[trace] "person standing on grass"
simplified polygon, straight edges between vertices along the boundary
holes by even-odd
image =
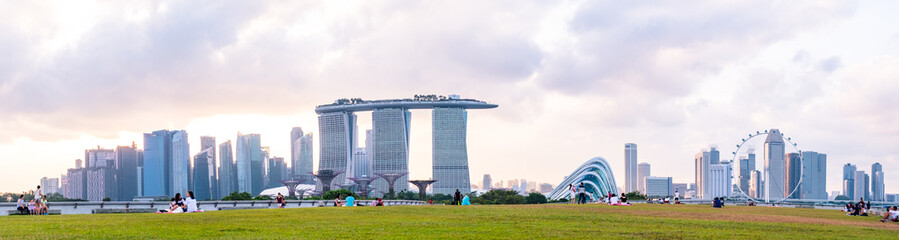
[[[572,203],[576,202],[576,198],[577,196],[576,191],[577,191],[573,184],[569,184],[569,188],[568,188],[570,196],[569,201],[571,203]]]
[[[35,191],[34,192],[35,208],[37,211],[36,215],[37,213],[38,215],[42,214],[41,211],[42,210],[41,201],[42,192],[40,184],[39,186],[38,184]]]
[[[453,201],[453,205],[461,205],[462,195],[459,190],[460,189],[456,189],[456,190],[454,194]]]
[[[24,197],[24,193],[22,196],[21,194],[17,202],[17,210],[23,215],[25,215],[29,214],[28,206],[25,204]]]
[[[278,204],[278,208],[283,208],[285,205],[285,201],[283,195],[279,192],[276,198],[276,203]]]

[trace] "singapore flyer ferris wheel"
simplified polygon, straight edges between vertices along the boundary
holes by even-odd
[[[802,152],[796,143],[777,129],[771,129],[748,134],[748,138],[743,138],[736,148],[729,164],[740,164],[740,172],[747,172],[743,168],[749,166],[750,170],[755,170],[756,166],[750,166],[737,161],[746,161],[746,158],[737,158],[751,154],[751,144],[764,139],[761,159],[763,162],[759,176],[754,181],[748,184],[744,182],[748,180],[741,173],[739,186],[735,188],[739,191],[737,197],[741,197],[756,201],[762,199],[766,202],[782,202],[799,193],[801,182],[804,175],[801,159]],[[751,185],[755,188],[745,189],[747,185]],[[786,150],[791,150],[795,153],[787,154]],[[758,185],[764,184],[763,189]],[[753,194],[747,193],[748,189]]]

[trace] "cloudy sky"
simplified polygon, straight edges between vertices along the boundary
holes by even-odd
[[[0,102],[0,192],[32,189],[43,176],[57,177],[83,156],[84,149],[143,143],[141,133],[159,129],[187,129],[193,154],[199,151],[199,136],[214,135],[219,141],[234,140],[238,132],[258,133],[276,156],[289,156],[289,130],[296,125],[318,134],[315,106],[346,97],[374,99],[411,97],[416,94],[457,94],[498,104],[499,109],[470,111],[468,136],[472,183],[479,184],[485,172],[497,180],[524,179],[555,184],[587,159],[600,155],[610,161],[622,185],[624,143],[638,143],[639,161],[652,164],[652,176],[673,176],[676,182],[693,182],[693,154],[710,145],[720,146],[724,159],[748,133],[778,127],[804,150],[828,153],[828,192],[841,189],[841,165],[852,162],[867,172],[874,161],[884,164],[887,192],[899,192],[899,165],[899,20],[897,1],[497,1],[98,1],[0,1]],[[410,169],[412,178],[431,177],[430,112],[413,111]],[[371,128],[370,114],[360,114],[360,129]]]

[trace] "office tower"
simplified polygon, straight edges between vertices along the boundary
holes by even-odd
[[[871,190],[870,180],[871,180],[870,176],[866,173],[864,175],[864,197],[869,200],[872,198],[870,188]]]
[[[40,181],[40,185],[42,189],[43,194],[45,195],[49,195],[60,192],[59,191],[60,185],[60,179],[58,178],[53,178],[43,177]]]
[[[801,188],[800,183],[800,178],[802,173],[802,169],[801,158],[799,153],[788,153],[785,157],[785,172],[786,170],[785,177],[786,188],[784,190],[784,196],[790,199],[800,199],[801,193],[801,189],[796,188]]]
[[[694,156],[695,162],[695,179],[696,189],[694,189],[694,198],[701,199],[710,199],[716,197],[709,194],[710,190],[709,177],[710,166],[713,164],[717,164],[720,162],[719,158],[720,154],[716,146],[710,146],[708,150],[703,150]]]
[[[642,193],[646,193],[645,185],[644,183],[645,179],[643,178],[650,176],[651,176],[650,164],[646,163],[639,163],[637,167],[637,178],[638,186],[637,191],[641,192]]]
[[[673,182],[671,177],[660,177],[646,176],[643,189],[645,189],[645,195],[648,197],[654,197],[658,198],[671,197],[673,198],[674,192]]]
[[[65,174],[61,174],[59,180],[59,190],[58,192],[59,194],[64,196],[67,190],[66,191],[67,181],[67,175]]]
[[[273,188],[285,186],[278,181],[288,179],[288,172],[287,165],[283,157],[273,157],[269,158],[268,165],[268,188]]]
[[[170,190],[168,194],[169,196],[173,196],[177,193],[186,194],[190,187],[190,183],[192,182],[191,175],[191,170],[188,137],[187,132],[183,130],[174,130],[170,132],[172,144],[172,165],[170,166],[172,175],[171,176],[171,183]]]
[[[353,163],[348,165],[347,173],[348,177],[353,177],[357,178],[365,176],[371,177],[375,176],[371,172],[371,163],[368,158],[368,153],[366,148],[357,148],[353,156]]]
[[[760,198],[762,197],[761,176],[761,172],[757,170],[753,170],[750,172],[749,189],[748,194],[750,198]]]
[[[97,149],[89,149],[85,150],[85,168],[98,167],[102,167],[107,166],[114,163],[115,159],[115,154],[114,150],[110,149],[103,149],[98,146],[97,145]]]
[[[270,169],[273,165],[272,164],[272,160],[270,157],[270,149],[267,145],[262,147],[263,171],[262,169],[263,174],[262,181],[263,179],[262,187],[263,185],[263,190],[270,187],[271,186]]]
[[[785,181],[786,177],[785,166],[785,146],[782,135],[778,129],[771,129],[764,143],[765,180],[766,188],[766,200],[773,200],[778,201],[784,198],[787,185]]]
[[[518,189],[519,191],[519,193],[526,195],[527,191],[527,180],[523,179],[522,179]]]
[[[863,171],[856,171],[854,175],[854,191],[853,196],[856,197],[851,199],[852,201],[856,201],[861,199],[864,198],[865,200],[869,200],[866,195],[867,189],[865,188],[866,182],[866,176],[867,174]]]
[[[434,108],[432,112],[432,140],[433,179],[438,181],[433,184],[433,193],[452,194],[458,189],[464,193],[471,193],[467,149],[467,111],[463,108]]]
[[[730,197],[733,190],[732,177],[732,167],[730,163],[726,162],[720,162],[718,163],[709,165],[708,190],[707,194],[703,196],[704,198],[725,197]]]
[[[301,163],[300,162],[300,151],[301,145],[297,143],[304,135],[303,131],[301,127],[292,127],[290,135],[290,146],[291,150],[290,157],[291,169],[290,176],[295,177],[301,175],[299,171]]]
[[[871,201],[883,201],[885,198],[883,177],[882,166],[880,163],[874,163],[872,166],[871,175],[872,179],[871,180]]]
[[[191,189],[194,193],[195,198],[198,200],[217,199],[214,193],[218,191],[214,185],[216,177],[213,164],[215,160],[212,156],[211,152],[214,152],[214,148],[207,148],[194,156],[193,180]]]
[[[374,157],[372,160],[372,171],[374,175],[390,173],[400,174],[409,172],[408,167],[409,140],[410,128],[411,114],[407,109],[392,108],[387,109],[376,109],[372,111],[372,122],[374,134]],[[408,189],[408,174],[398,179],[394,187],[395,191],[398,192]],[[388,188],[387,182],[383,179],[378,179],[373,184],[376,190],[385,192]],[[467,188],[471,187],[466,181],[466,185],[460,187]],[[443,193],[437,192],[435,186],[435,193]]]
[[[365,146],[368,156],[369,160],[373,159],[373,155],[374,145],[373,140],[374,142],[374,133],[373,129],[367,129],[365,132],[366,136],[365,141]]]
[[[132,201],[134,197],[140,195],[138,181],[139,177],[138,168],[139,163],[138,150],[136,149],[136,145],[132,144],[132,146],[118,146],[115,150],[115,159],[117,188],[118,196],[112,199],[120,201]]]
[[[219,144],[219,149],[220,167],[218,172],[220,193],[221,197],[227,196],[233,192],[238,191],[237,173],[237,169],[233,159],[233,154],[231,141],[229,140]]]
[[[639,191],[639,183],[637,173],[637,148],[636,144],[632,143],[625,143],[625,156],[624,160],[625,172],[625,192],[629,193],[635,191]]]
[[[857,199],[855,192],[855,173],[857,169],[855,165],[854,165],[848,163],[843,166],[843,194],[850,199]]]
[[[352,152],[356,147],[356,115],[351,112],[330,112],[319,115],[320,142],[319,167],[318,171],[329,170],[336,172],[334,173],[346,171],[346,165],[350,160],[352,156]],[[346,179],[345,174],[340,173],[331,181],[331,189],[336,189],[339,184],[346,183]],[[387,190],[385,180],[380,180],[383,186],[376,189],[386,192]],[[373,158],[373,174],[381,173],[376,169],[379,167]],[[401,180],[397,182],[405,182],[405,180]]]
[[[493,185],[491,176],[489,174],[485,174],[483,178],[482,185],[482,189],[485,190],[489,190],[492,186]]]
[[[740,188],[743,192],[748,194],[749,188],[750,175],[751,171],[756,170],[755,154],[753,153],[754,149],[750,148],[746,156],[740,156],[739,160],[740,168],[740,172],[739,179],[740,183]]]
[[[800,187],[802,199],[808,199],[823,200],[827,199],[826,184],[826,154],[810,151],[802,152],[802,167],[803,171],[802,182]]]
[[[507,184],[508,188],[513,190],[517,189],[518,185],[519,185],[519,181],[517,180],[507,180]]]
[[[137,150],[137,166],[136,181],[137,187],[136,196],[144,196],[143,191],[143,150]],[[136,145],[133,147],[136,148]]]
[[[236,145],[236,161],[238,189],[239,192],[247,192],[253,195],[257,195],[264,190],[264,162],[260,136],[259,134],[245,134],[238,133]]]
[[[527,191],[530,192],[537,192],[537,182],[533,181],[529,182],[528,181],[527,187]]]
[[[314,184],[312,173],[313,171],[313,153],[312,155],[313,147],[312,142],[313,138],[312,133],[306,133],[306,134],[297,139],[293,144],[293,146],[296,150],[295,157],[297,161],[293,163],[293,176],[305,180],[305,184]]]
[[[545,195],[553,191],[553,187],[552,184],[548,183],[543,183],[539,185],[541,186],[540,187],[539,191],[540,193]]]
[[[85,169],[86,184],[85,187],[85,200],[92,201],[102,201],[106,198],[114,199],[117,198],[116,189],[115,169],[111,166],[104,166],[100,167],[91,167]]]
[[[142,177],[142,196],[169,196],[171,181],[172,150],[171,133],[167,130],[160,130],[150,133],[144,133],[144,141]]]

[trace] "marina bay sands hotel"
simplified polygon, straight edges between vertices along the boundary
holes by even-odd
[[[433,179],[438,181],[433,184],[433,193],[452,194],[457,189],[464,193],[470,192],[470,182],[467,149],[467,109],[491,109],[499,106],[472,99],[463,99],[456,95],[443,96],[431,95],[417,95],[412,99],[370,100],[354,99],[340,99],[331,104],[317,106],[315,110],[319,115],[320,147],[319,171],[328,170],[343,172],[332,181],[332,185],[338,186],[349,183],[348,177],[374,176],[390,173],[408,173],[411,109],[432,109],[432,147]],[[372,111],[372,130],[366,132],[365,149],[357,148],[358,136],[356,111]],[[372,183],[374,190],[373,195],[377,197],[388,190],[387,182],[381,178]],[[408,190],[408,174],[399,179],[395,184],[395,191]]]

